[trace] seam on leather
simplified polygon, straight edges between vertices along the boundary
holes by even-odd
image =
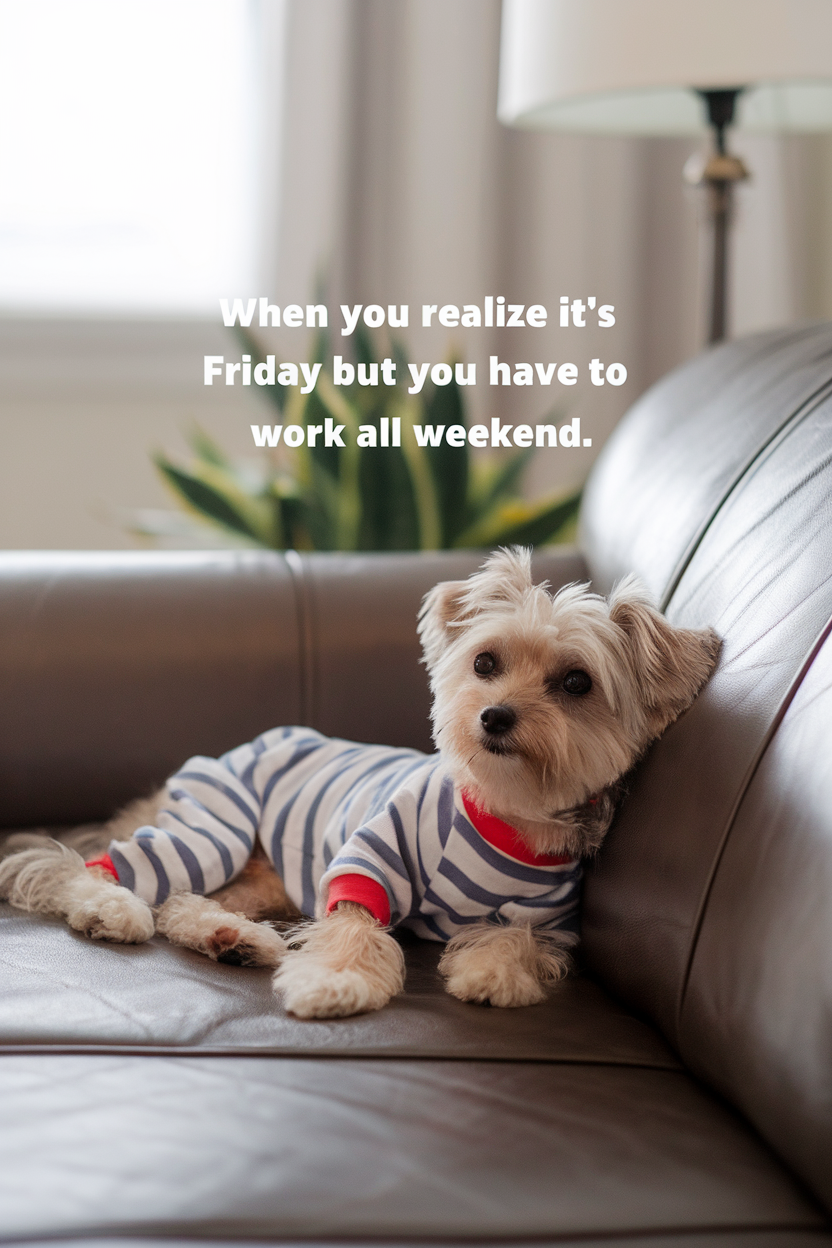
[[[798,424],[832,394],[832,378],[830,378],[804,399],[751,455],[728,482],[718,503],[691,539],[678,561],[660,601],[660,611],[666,612],[683,578],[706,535],[737,488],[762,457],[790,434],[794,426]]]
[[[509,1055],[484,1055],[443,1051],[424,1053],[416,1049],[393,1051],[383,1048],[335,1048],[317,1049],[304,1046],[193,1046],[122,1044],[62,1043],[24,1044],[0,1045],[0,1059],[13,1056],[105,1055],[138,1057],[217,1058],[239,1058],[323,1061],[448,1062],[474,1064],[584,1067],[652,1071],[691,1080],[691,1074],[678,1059],[670,1059],[666,1062],[584,1057],[569,1057]]]
[[[757,750],[740,784],[736,797],[729,814],[706,880],[694,920],[691,939],[682,977],[675,1019],[675,1033],[681,1043],[684,1008],[694,960],[712,889],[726,848],[737,817],[762,761],[788,710],[818,654],[832,633],[832,617],[816,637],[797,673],[781,701]]]
[[[86,1248],[95,1243],[124,1248],[128,1245],[149,1248],[204,1248],[205,1244],[238,1245],[242,1248],[261,1248],[265,1245],[305,1244],[312,1248],[342,1248],[359,1244],[381,1245],[385,1248],[470,1248],[471,1243],[503,1248],[598,1248],[655,1243],[664,1248],[671,1242],[681,1248],[693,1243],[698,1247],[706,1237],[720,1236],[713,1241],[717,1248],[770,1245],[772,1235],[796,1235],[795,1245],[832,1244],[828,1224],[822,1210],[813,1221],[793,1220],[740,1225],[735,1222],[702,1222],[694,1226],[671,1224],[622,1230],[556,1230],[538,1234],[499,1234],[495,1236],[435,1235],[420,1238],[396,1233],[379,1236],[375,1233],[339,1238],[334,1234],[283,1237],[279,1227],[263,1233],[260,1223],[240,1229],[241,1219],[224,1220],[222,1233],[203,1221],[170,1221],[87,1225],[69,1230],[16,1235],[1,1241],[8,1248]]]
[[[311,725],[314,720],[315,704],[317,697],[314,662],[314,644],[312,596],[306,564],[302,556],[296,550],[285,550],[283,554],[294,587],[299,651],[300,724]]]

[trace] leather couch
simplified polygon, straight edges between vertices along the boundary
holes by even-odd
[[[832,616],[832,327],[813,326],[756,337],[711,351],[658,384],[624,419],[592,474],[582,515],[582,552],[541,551],[535,565],[555,586],[588,576],[602,592],[628,570],[639,572],[675,623],[714,626],[725,640],[720,668],[703,695],[644,759],[584,890],[582,974],[556,987],[546,1005],[507,1012],[459,1003],[440,990],[435,945],[407,941],[408,990],[381,1013],[332,1022],[300,1022],[284,1015],[270,994],[268,972],[214,964],[157,938],[143,947],[98,946],[54,922],[2,909],[0,941],[0,1236],[6,1241],[361,1243],[483,1242],[753,1248],[832,1244],[832,644],[826,642]],[[219,752],[278,722],[307,722],[327,733],[429,748],[425,676],[417,661],[414,619],[420,597],[436,580],[468,574],[478,554],[360,556],[245,553],[20,553],[0,556],[0,786],[3,827],[66,825],[106,817],[121,801],[151,788],[191,752]]]

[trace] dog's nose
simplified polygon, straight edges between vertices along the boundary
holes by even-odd
[[[512,708],[504,705],[486,707],[481,714],[480,718],[486,732],[492,735],[502,735],[510,731],[516,722],[516,714]]]

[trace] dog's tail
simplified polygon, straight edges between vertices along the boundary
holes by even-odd
[[[29,830],[4,833],[0,846],[0,861],[13,854],[17,854],[22,850],[33,848],[43,848],[46,841],[51,839],[49,832],[45,830]]]
[[[74,880],[81,880],[87,873],[84,859],[74,850],[53,839],[41,837],[38,847],[27,848],[11,854],[0,863],[0,899],[7,900],[14,906],[27,911],[65,917],[67,887]]]

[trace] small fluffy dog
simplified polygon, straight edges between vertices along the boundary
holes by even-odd
[[[552,595],[531,580],[530,552],[517,548],[495,553],[469,581],[440,583],[426,596],[418,624],[433,695],[434,756],[331,739],[301,727],[276,729],[218,759],[192,758],[155,797],[131,805],[105,827],[110,851],[88,862],[67,845],[30,836],[0,866],[0,894],[22,909],[57,915],[95,939],[145,942],[155,931],[217,960],[277,967],[274,982],[288,1010],[301,1017],[338,1017],[383,1007],[403,986],[403,955],[389,931],[397,925],[446,944],[439,966],[449,992],[463,1000],[510,1007],[537,1003],[570,966],[569,948],[576,942],[580,859],[598,848],[612,820],[621,779],[651,742],[690,705],[715,666],[720,642],[711,630],[674,629],[651,605],[636,578],[626,578],[606,600],[574,584]],[[262,918],[296,921],[314,915],[283,936]]]

